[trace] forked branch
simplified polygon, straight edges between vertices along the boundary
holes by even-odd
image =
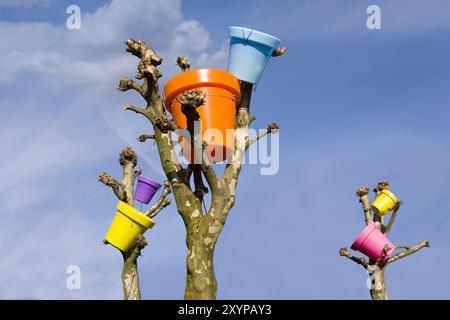
[[[408,256],[426,247],[430,247],[430,243],[428,241],[424,240],[422,240],[419,244],[415,246],[410,248],[403,246],[398,246],[400,247],[404,247],[406,250],[403,251],[397,254],[396,254],[387,260],[386,264],[389,264]]]

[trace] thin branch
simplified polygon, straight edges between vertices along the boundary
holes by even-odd
[[[139,166],[133,173],[133,179],[136,179],[142,172],[142,170]]]
[[[246,143],[246,150],[254,143],[265,136],[270,133],[277,133],[279,130],[279,125],[274,122],[273,122],[268,125],[267,129],[264,130],[260,132],[255,136],[248,138],[247,142]]]
[[[104,172],[99,175],[98,180],[104,184],[110,187],[111,187],[114,192],[114,193],[119,200],[123,201],[124,197],[124,193],[121,191],[122,185],[121,183],[111,176],[105,172]]]
[[[408,256],[420,250],[425,247],[430,247],[430,243],[428,241],[424,240],[422,240],[419,244],[415,246],[405,250],[393,256],[387,260],[386,265],[390,263],[392,263],[398,260]],[[406,246],[402,246],[403,248],[407,248]]]
[[[148,215],[149,218],[153,218],[154,217],[167,206],[171,204],[171,200],[169,199],[165,199],[161,205],[155,209],[152,213]]]
[[[339,251],[340,256],[346,257],[347,258],[355,262],[360,265],[366,269],[367,269],[369,264],[368,263],[363,257],[355,257],[348,252],[346,247],[343,248],[342,247]]]
[[[287,48],[288,47],[279,47],[275,49],[272,54],[272,57],[278,57],[282,55],[286,52]]]
[[[372,218],[372,217],[370,201],[368,197],[369,189],[366,187],[362,187],[358,189],[357,188],[356,194],[359,199],[359,201],[362,205],[363,207],[365,222],[367,226],[373,219]]]
[[[172,192],[171,189],[170,184],[168,180],[165,180],[164,183],[163,191],[160,197],[155,203],[154,205],[147,210],[144,214],[150,217],[153,217],[157,215],[162,209],[170,204],[170,199],[166,199],[167,196]]]
[[[412,248],[411,247],[404,245],[396,245],[396,249],[404,249],[408,250]]]
[[[396,216],[401,205],[401,202],[400,202],[398,203],[397,203],[393,210],[392,214],[390,218],[387,226],[384,232],[384,235],[387,236],[388,236],[389,233],[395,220]]]
[[[191,65],[189,59],[185,56],[180,56],[178,57],[177,58],[177,65],[181,68],[183,72],[189,71]]]
[[[130,110],[136,113],[144,115],[147,115],[147,113],[145,109],[142,109],[129,104],[127,104],[123,106],[123,109],[126,110]]]
[[[117,89],[118,90],[123,92],[127,91],[131,89],[137,91],[141,96],[145,98],[146,97],[146,93],[144,87],[138,83],[133,80],[126,77],[123,77],[120,81],[118,86]]]
[[[383,261],[386,257],[387,253],[389,250],[390,249],[388,245],[385,245],[383,248],[383,249],[379,258],[375,261],[375,265],[379,267],[380,267],[383,262]]]
[[[155,139],[155,135],[153,134],[143,134],[136,138],[137,140],[143,143],[147,140],[150,139]]]

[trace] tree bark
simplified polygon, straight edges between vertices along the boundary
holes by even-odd
[[[376,266],[369,266],[368,270],[369,272],[370,277],[372,281],[370,291],[370,293],[372,300],[386,300],[388,299],[385,279],[384,270],[385,269],[380,269]],[[369,269],[371,269],[374,268],[373,272]]]
[[[140,286],[139,281],[139,277],[137,263],[137,254],[132,252],[139,249],[132,248],[131,252],[123,253],[124,262],[121,277],[124,295],[124,300],[141,300]]]
[[[185,293],[184,298],[187,300],[212,300],[216,299],[217,285],[214,269],[214,253],[215,245],[222,229],[223,225],[219,220],[214,218],[209,215],[202,215],[191,220],[187,226],[186,242],[188,250],[188,254],[186,260],[187,272]]]

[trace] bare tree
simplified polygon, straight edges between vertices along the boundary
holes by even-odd
[[[135,153],[130,147],[126,147],[121,152],[119,158],[120,165],[122,166],[122,178],[120,182],[105,172],[99,175],[99,181],[111,188],[118,199],[132,206],[134,205],[134,186],[135,180],[142,172],[141,168],[135,168],[137,164],[137,157]],[[125,300],[141,300],[141,295],[139,281],[139,277],[137,265],[137,259],[141,254],[141,250],[148,244],[143,235],[139,235],[130,249],[126,252],[121,251],[124,261],[121,277]],[[165,180],[163,192],[160,197],[144,214],[150,218],[154,217],[165,207],[172,202],[166,197],[171,193],[170,184]]]
[[[349,253],[345,247],[339,250],[339,254],[357,263],[367,270],[371,280],[370,295],[373,300],[388,300],[385,277],[384,273],[388,265],[398,260],[408,256],[416,252],[425,247],[429,247],[430,245],[428,241],[424,240],[412,248],[404,245],[396,245],[396,249],[403,249],[403,251],[392,256],[384,262],[386,254],[389,249],[387,246],[382,250],[381,255],[376,261],[369,260],[369,261],[362,257],[355,257]],[[384,218],[372,213],[370,200],[368,196],[370,188],[364,187],[357,189],[356,194],[363,208],[365,223],[367,225],[373,221],[374,221],[381,232],[386,236],[389,234],[400,207],[401,203],[400,201],[394,208],[391,216],[387,225],[384,222]],[[389,185],[388,181],[381,181],[373,190],[377,197],[383,189],[389,189]]]
[[[206,158],[202,159],[200,164],[190,164],[183,168],[175,153],[171,134],[178,129],[176,125],[167,115],[163,105],[157,80],[163,76],[157,68],[162,62],[162,58],[141,40],[130,39],[125,42],[126,51],[139,58],[136,77],[137,81],[127,78],[122,78],[117,89],[123,91],[133,90],[139,93],[145,101],[145,107],[142,108],[127,104],[123,108],[144,116],[150,123],[154,133],[141,135],[138,140],[142,142],[151,139],[155,141],[163,169],[173,192],[178,212],[186,227],[186,243],[188,251],[186,262],[187,272],[184,299],[216,299],[217,285],[213,262],[215,245],[227,219],[229,213],[235,203],[235,194],[244,154],[253,143],[270,133],[278,132],[279,127],[274,123],[269,124],[267,129],[252,137],[248,137],[248,127],[255,118],[250,115],[250,100],[252,85],[241,82],[241,102],[236,114],[235,139],[234,149],[230,160],[226,164],[223,174],[220,178]],[[129,279],[130,275],[137,276],[136,259],[141,249],[141,242],[137,241],[135,249],[130,253],[125,254],[126,275],[122,279]],[[195,90],[184,93],[177,98],[180,103],[195,108],[203,104],[205,97],[201,92]],[[134,163],[126,164],[121,163],[124,167],[124,182],[122,182],[127,197],[131,202],[133,180],[129,177],[134,177],[130,170]],[[189,70],[191,62],[185,57],[178,57],[177,62],[183,72]],[[203,211],[202,202],[205,193],[211,193],[211,202],[209,208]],[[280,56],[285,52],[286,48],[277,48],[273,56]],[[118,191],[117,182],[111,186],[118,197],[125,197]],[[133,297],[138,298],[137,294]]]

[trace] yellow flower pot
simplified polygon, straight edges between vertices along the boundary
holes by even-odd
[[[375,214],[379,216],[383,216],[392,210],[393,210],[396,205],[399,201],[397,197],[390,191],[386,189],[383,189],[380,194],[375,200],[372,205],[372,209]]]
[[[116,214],[105,237],[105,240],[112,245],[120,250],[125,252],[129,250],[133,244],[137,236],[143,234],[148,229],[155,225],[154,221],[141,212],[125,202],[119,201]]]

